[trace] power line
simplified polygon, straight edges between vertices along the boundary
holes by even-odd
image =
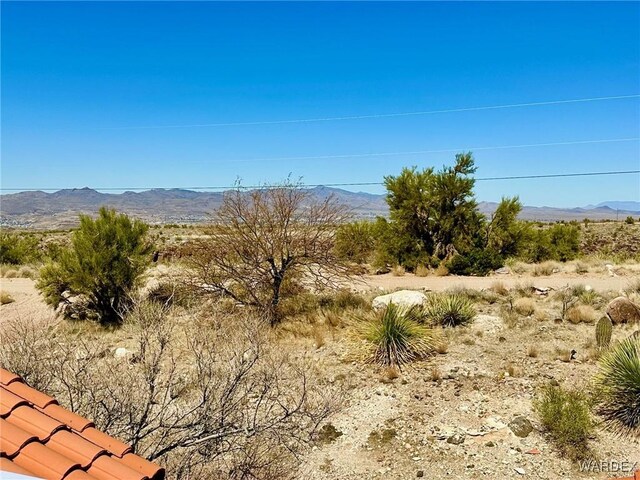
[[[444,153],[466,151],[475,151],[528,148],[535,147],[560,146],[564,146],[586,144],[594,144],[624,142],[639,141],[640,137],[632,137],[628,138],[604,139],[552,142],[527,144],[491,146],[464,147],[440,149],[394,152],[378,152],[354,154],[319,155],[315,156],[275,157],[252,158],[232,160],[224,160],[211,162],[211,164],[276,161],[326,159],[359,158],[387,156],[400,156],[437,153]]]
[[[143,129],[188,128],[223,127],[238,126],[251,126],[285,124],[306,123],[384,118],[414,116],[436,114],[464,112],[528,107],[605,101],[638,98],[640,94],[632,94],[630,95],[621,95],[585,98],[556,100],[507,104],[484,106],[478,106],[422,111],[417,111],[341,116],[276,120],[256,121],[191,124],[158,125],[136,126],[104,127],[105,129],[118,130]]]
[[[640,174],[640,170],[627,170],[625,171],[585,172],[569,173],[528,175],[489,177],[485,177],[475,178],[476,181],[490,181],[509,180],[532,179],[560,178],[577,177]],[[253,189],[270,188],[270,185],[227,185],[225,186],[197,186],[171,187],[170,189],[201,191],[212,190]],[[318,187],[338,187],[361,186],[379,186],[384,185],[384,182],[359,182],[337,183],[309,184],[300,184],[301,187],[311,188]],[[170,188],[164,187],[106,187],[104,188],[96,188],[93,190],[104,191],[141,191],[157,189],[166,190]],[[0,191],[57,191],[65,188],[0,188]]]

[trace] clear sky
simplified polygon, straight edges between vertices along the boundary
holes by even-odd
[[[477,177],[640,169],[640,136],[640,98],[497,109],[329,121],[195,127],[202,124],[243,123],[411,112],[640,94],[640,3],[553,2],[529,3],[319,3],[91,2],[2,2],[2,188],[145,187],[182,187],[232,184],[238,176],[247,184],[279,181],[289,174],[310,184],[381,181],[384,175],[398,173],[403,166],[439,166],[452,161],[455,149],[476,149]],[[478,199],[491,201],[516,193],[528,205],[577,206],[609,200],[640,200],[640,175],[606,177],[478,182]],[[289,158],[453,149],[445,152],[330,158]],[[478,148],[613,139],[625,141],[498,149]],[[350,187],[382,194],[383,187]]]

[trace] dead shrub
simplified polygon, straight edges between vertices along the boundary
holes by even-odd
[[[514,310],[519,314],[525,316],[530,316],[534,314],[535,310],[535,301],[530,298],[518,298],[514,303]]]
[[[338,387],[320,381],[315,366],[305,358],[297,359],[268,340],[268,323],[248,316],[218,317],[185,322],[177,328],[170,308],[156,303],[136,307],[124,326],[127,336],[133,337],[132,355],[127,358],[114,358],[102,335],[93,341],[88,336],[70,337],[56,330],[43,334],[42,325],[17,322],[1,330],[0,358],[4,367],[19,374],[35,387],[55,397],[64,406],[93,420],[98,428],[131,445],[138,454],[167,467],[167,478],[277,478],[292,479],[298,477],[297,467],[301,453],[313,445],[317,431],[341,403]]]
[[[423,265],[418,265],[415,271],[415,275],[418,277],[424,277],[428,276],[430,272],[429,268]]]
[[[12,303],[15,301],[11,295],[9,293],[0,291],[0,305],[4,305]]]
[[[449,274],[449,270],[444,264],[444,262],[441,262],[435,270],[434,273],[435,276],[448,276]]]
[[[567,311],[565,317],[568,321],[574,324],[583,323],[593,323],[597,320],[598,316],[597,312],[590,306],[586,305],[579,305],[571,307]]]
[[[509,292],[509,290],[502,281],[496,281],[491,284],[490,290],[497,294],[502,296],[506,296]]]

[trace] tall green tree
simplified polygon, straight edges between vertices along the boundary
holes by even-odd
[[[429,168],[419,171],[415,168],[404,168],[399,176],[385,176],[385,185],[388,191],[387,202],[390,208],[391,221],[417,241],[415,247],[418,251],[413,253],[443,258],[455,251],[468,251],[474,244],[474,240],[484,220],[477,210],[477,203],[474,198],[473,189],[475,181],[471,175],[476,171],[472,153],[457,154],[454,166],[445,166],[439,171]]]
[[[122,313],[131,304],[130,291],[138,285],[140,279],[151,259],[152,245],[147,236],[148,227],[143,221],[131,220],[126,214],[117,214],[115,210],[102,207],[96,220],[87,215],[80,215],[80,227],[72,234],[71,247],[61,252],[58,260],[43,267],[37,287],[41,290],[46,302],[55,307],[69,301],[69,297],[79,297],[83,299],[88,316],[97,318],[101,323],[112,323],[120,321]]]

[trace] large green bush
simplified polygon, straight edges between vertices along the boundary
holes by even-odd
[[[522,244],[522,248],[519,256],[527,261],[534,262],[541,262],[547,260],[568,261],[576,258],[579,253],[580,241],[580,232],[578,226],[574,224],[568,224],[558,223],[549,228],[545,228],[531,229],[528,233]]]
[[[59,259],[44,266],[37,286],[43,294],[46,302],[55,307],[67,302],[69,295],[80,298],[88,317],[94,317],[102,323],[119,322],[122,314],[131,304],[130,292],[138,283],[149,262],[152,246],[146,235],[149,226],[138,220],[133,221],[127,216],[103,207],[95,220],[86,215],[80,215],[80,227],[72,234],[71,247],[60,252]]]
[[[336,253],[340,258],[358,263],[364,263],[368,261],[376,248],[376,227],[374,223],[366,220],[361,220],[339,226],[336,233],[335,242]]]
[[[39,241],[34,235],[26,235],[4,233],[0,233],[0,264],[6,264],[19,265],[40,260],[42,256],[39,246]]]
[[[472,275],[479,276],[483,276],[503,266],[505,260],[497,253],[490,249],[475,249],[466,254],[455,255],[446,265],[450,273],[457,275],[464,275],[468,276]]]

